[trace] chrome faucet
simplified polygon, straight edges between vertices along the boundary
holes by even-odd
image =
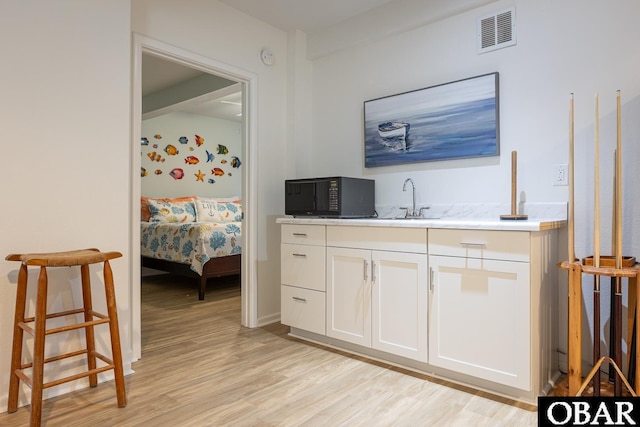
[[[403,187],[403,191],[406,191],[407,187],[407,183],[410,183],[412,187],[412,207],[411,211],[406,207],[402,207],[399,209],[405,209],[406,211],[405,218],[423,218],[422,212],[424,209],[428,209],[428,207],[421,207],[418,211],[416,208],[416,200],[415,191],[416,189],[414,181],[410,178],[407,178],[404,182]]]

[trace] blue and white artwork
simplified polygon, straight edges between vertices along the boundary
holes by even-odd
[[[364,102],[364,125],[365,167],[376,167],[407,163],[499,155],[499,101],[498,97],[499,75],[497,72]]]

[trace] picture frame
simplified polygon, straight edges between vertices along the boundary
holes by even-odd
[[[434,86],[370,100],[364,102],[364,155],[366,168],[421,162],[448,160],[499,155],[499,72],[494,72]]]

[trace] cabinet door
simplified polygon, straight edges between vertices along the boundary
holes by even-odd
[[[372,348],[424,362],[427,362],[427,301],[428,295],[427,256],[423,254],[372,251]]]
[[[370,312],[371,300],[370,273],[371,251],[367,250],[327,247],[327,321],[326,334],[331,337],[368,347],[371,347],[371,321]]]
[[[524,390],[531,390],[530,308],[529,263],[440,256],[429,256],[429,265],[432,278],[429,312],[430,317],[429,336],[429,364]]]

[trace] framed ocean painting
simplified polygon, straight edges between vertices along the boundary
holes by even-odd
[[[495,72],[426,88],[371,100],[364,102],[364,137],[365,167],[376,167],[418,162],[434,161],[499,155],[499,73]]]

